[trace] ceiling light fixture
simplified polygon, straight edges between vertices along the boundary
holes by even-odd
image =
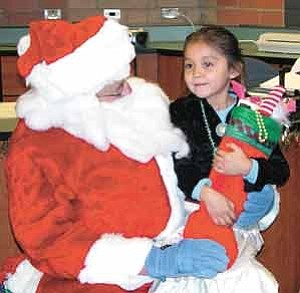
[[[179,8],[161,8],[161,14],[162,18],[169,19],[176,19],[180,17],[181,17],[188,21],[188,22],[191,26],[192,27],[193,31],[197,31],[196,30],[195,26],[193,22],[188,16],[184,14],[179,11]]]

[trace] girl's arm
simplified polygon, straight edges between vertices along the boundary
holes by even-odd
[[[254,191],[260,191],[266,184],[270,184],[278,186],[283,186],[287,181],[290,175],[290,171],[288,163],[280,149],[278,144],[268,159],[257,158],[258,166],[258,173],[256,181],[257,182],[251,183],[244,179],[245,185],[245,191],[249,192]]]

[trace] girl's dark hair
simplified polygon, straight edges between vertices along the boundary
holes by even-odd
[[[240,46],[239,48],[239,43],[235,35],[225,28],[221,26],[215,25],[205,26],[201,27],[198,31],[194,32],[187,36],[185,40],[184,47],[184,52],[189,44],[201,41],[205,42],[207,45],[211,46],[222,54],[227,58],[229,66],[232,67],[243,66],[243,59],[241,53]],[[242,69],[241,72],[242,75]]]

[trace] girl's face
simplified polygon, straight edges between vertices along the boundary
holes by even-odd
[[[221,102],[227,99],[230,80],[238,76],[239,72],[233,68],[230,68],[226,57],[213,47],[208,45],[202,41],[196,41],[191,43],[186,47],[184,59],[184,76],[186,84],[189,90],[198,97],[205,98]]]

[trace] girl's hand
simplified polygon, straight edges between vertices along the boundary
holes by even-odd
[[[228,151],[218,150],[217,151],[214,159],[213,168],[220,173],[222,173],[228,175],[240,175],[245,176],[250,172],[252,165],[252,163],[250,159],[244,152],[240,147],[233,143],[228,143],[226,146],[230,148],[233,151],[226,152]]]
[[[211,217],[214,223],[218,225],[230,226],[234,224],[236,218],[234,212],[234,204],[230,200],[220,193],[208,186],[204,186],[201,191],[201,202],[205,204],[209,214]]]

